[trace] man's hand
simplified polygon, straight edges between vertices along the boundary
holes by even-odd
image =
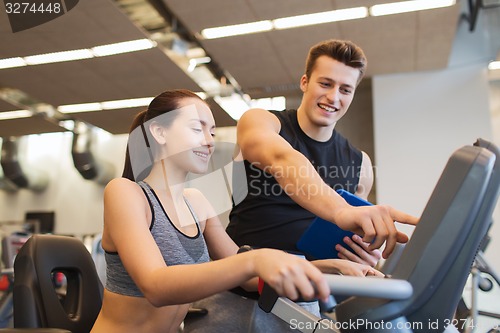
[[[406,224],[415,225],[419,222],[418,218],[402,212],[392,207],[383,205],[365,206],[354,207],[347,205],[336,210],[334,218],[335,223],[342,229],[351,231],[362,236],[363,241],[370,244],[367,249],[371,250],[378,249],[386,242],[386,246],[382,254],[383,258],[387,258],[392,252],[397,242],[402,243],[406,243],[409,239],[407,235],[397,230],[394,223],[396,221]]]

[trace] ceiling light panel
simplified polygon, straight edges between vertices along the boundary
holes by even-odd
[[[1,59],[0,60],[0,69],[9,68],[26,66],[28,64],[20,57],[13,57],[15,58]]]
[[[500,61],[494,61],[489,63],[488,68],[490,70],[500,70]]]
[[[14,110],[16,111],[12,111],[0,112],[0,120],[14,119],[31,117],[34,114],[30,111],[28,110]]]
[[[370,16],[377,16],[397,14],[409,12],[440,8],[445,7],[451,6],[455,4],[455,0],[413,0],[409,1],[406,1],[390,3],[375,5],[370,8]]]
[[[273,26],[272,22],[268,20],[263,20],[265,21],[260,21],[235,25],[204,29],[201,33],[204,38],[208,39],[212,39],[233,36],[254,33],[268,31],[272,30]]]
[[[24,59],[28,65],[37,65],[51,63],[70,61],[86,59],[94,57],[91,51],[87,49],[81,49],[79,50],[75,50],[50,53],[25,57]]]
[[[368,16],[368,11],[367,7],[357,7],[353,8],[350,8],[325,12],[310,14],[289,17],[272,20],[275,29],[285,29],[298,27],[319,24],[348,20],[363,18]]]
[[[138,51],[143,50],[150,49],[156,46],[156,43],[148,39],[141,39],[139,40],[135,40],[117,43],[105,45],[94,47],[91,50],[94,55],[98,57],[102,56],[106,56],[125,53]]]

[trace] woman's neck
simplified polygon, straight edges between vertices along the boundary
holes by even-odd
[[[179,199],[183,199],[183,196],[187,174],[178,170],[177,171],[169,168],[167,164],[160,161],[157,161],[153,166],[150,173],[144,180],[151,186],[157,190],[161,191],[165,193],[170,197],[175,200]]]

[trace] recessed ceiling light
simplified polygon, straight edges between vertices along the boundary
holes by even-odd
[[[150,49],[156,46],[156,43],[148,39],[138,39],[140,40],[135,40],[117,43],[99,46],[93,47],[91,50],[93,54],[97,57],[106,56],[125,53],[138,51],[143,50]]]
[[[24,59],[28,65],[35,65],[51,63],[70,61],[85,59],[92,58],[93,54],[87,49],[78,49],[80,50],[75,50],[58,52],[43,54],[24,57]]]
[[[325,12],[302,15],[282,18],[276,19],[272,21],[276,29],[285,29],[298,27],[312,25],[341,21],[355,19],[363,18],[368,16],[368,9],[365,7],[354,7],[356,8],[351,8],[336,10]]]
[[[58,112],[65,113],[74,113],[81,112],[98,111],[102,110],[101,104],[99,103],[83,103],[81,104],[62,105],[57,108]]]
[[[390,3],[375,5],[370,8],[370,15],[374,16],[378,16],[396,14],[424,10],[446,7],[451,6],[455,4],[455,0],[414,0],[410,1],[405,1]]]
[[[500,61],[494,61],[489,63],[488,68],[490,70],[499,70],[500,68]]]
[[[10,111],[0,112],[0,120],[14,119],[31,117],[34,114],[30,111],[28,110],[13,110],[15,111]]]
[[[150,104],[154,97],[147,97],[145,98],[127,99],[101,102],[101,106],[103,110],[127,108],[144,106],[148,106]]]
[[[263,21],[260,21],[248,23],[226,26],[211,28],[204,29],[201,33],[204,38],[208,39],[212,39],[232,36],[246,34],[268,31],[273,30],[273,25],[271,21],[267,20]]]
[[[20,57],[16,57],[12,58],[2,59],[0,61],[0,69],[18,67],[27,66],[27,63]]]
[[[146,39],[138,39],[140,40],[135,40],[111,44],[98,46],[88,49],[82,49],[57,52],[21,57],[17,57],[4,59],[0,59],[0,69],[26,66],[29,65],[39,65],[44,64],[88,59],[96,57],[107,56],[150,49],[156,46],[156,42]]]

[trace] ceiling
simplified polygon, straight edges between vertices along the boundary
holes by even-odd
[[[243,92],[253,98],[298,94],[298,81],[303,72],[305,58],[310,47],[321,40],[336,38],[352,40],[363,48],[368,58],[368,76],[384,74],[441,69],[447,66],[460,14],[460,5],[451,7],[389,16],[375,17],[239,36],[198,41],[215,63],[235,80]],[[204,90],[170,58],[161,46],[146,50],[105,57],[16,68],[0,69],[0,89],[12,88],[25,94],[35,101],[49,104],[55,108],[60,105],[154,96],[167,89],[182,88],[198,91]],[[148,32],[134,23],[120,8],[127,0],[82,0],[71,10],[54,20],[27,30],[13,33],[5,11],[0,11],[0,59],[91,47],[148,37]],[[350,0],[157,0],[156,6],[164,6],[192,36],[198,36],[203,28],[242,23],[358,6],[371,6],[378,3],[394,1]],[[71,114],[71,118],[82,120],[115,134],[127,132],[133,116],[141,108],[128,108],[115,110]],[[14,136],[66,130],[48,117],[38,117],[0,121],[0,137]],[[215,102],[211,102],[218,126],[235,125],[234,121]],[[0,112],[21,109],[24,104],[5,98],[0,103]],[[129,0],[135,3],[148,0]]]

